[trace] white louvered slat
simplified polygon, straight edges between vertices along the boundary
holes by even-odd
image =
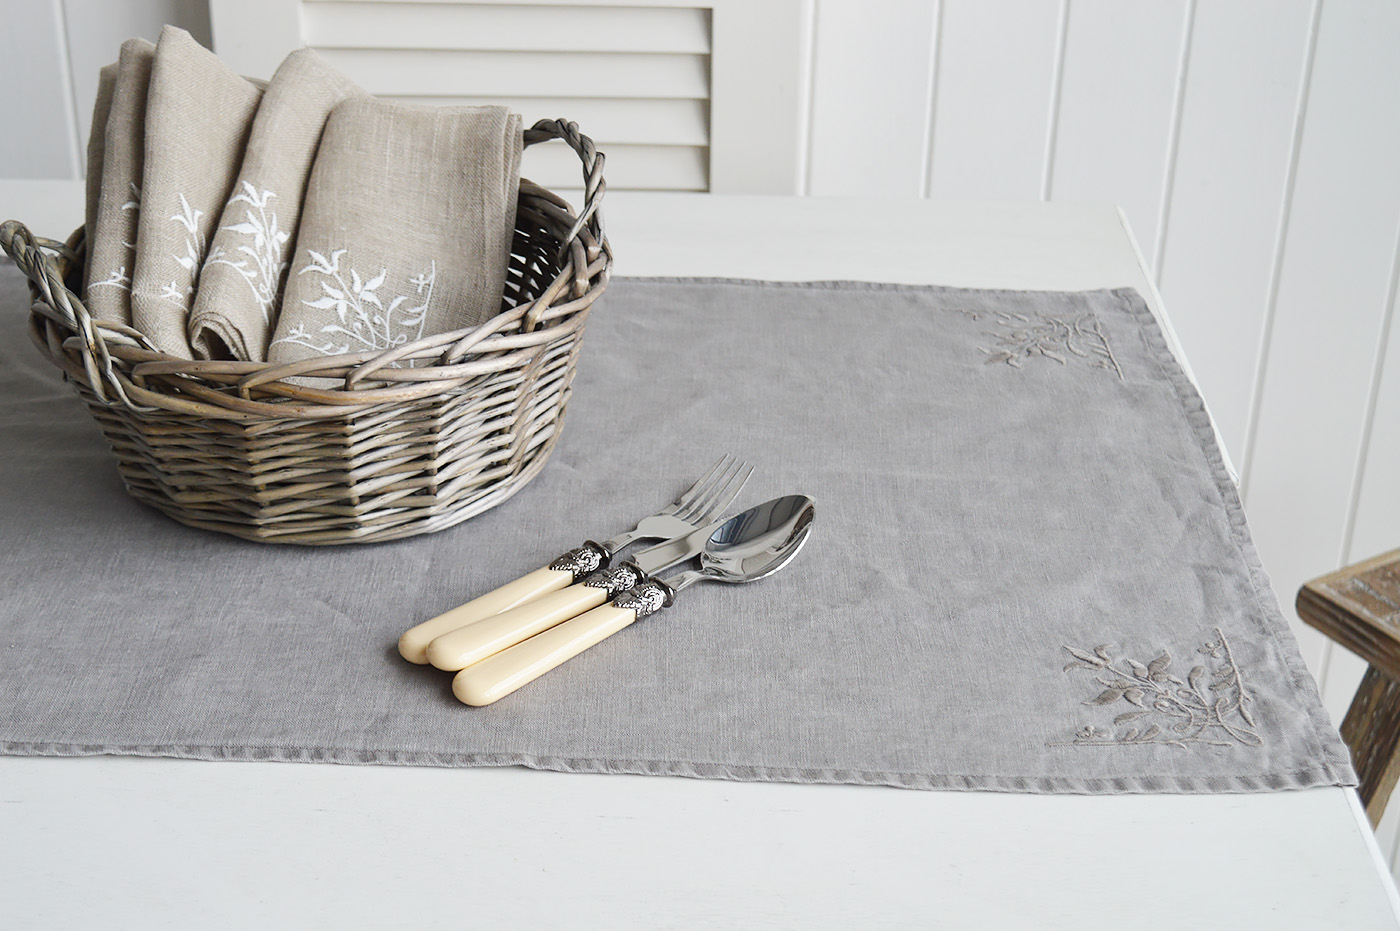
[[[442,106],[504,105],[521,114],[527,126],[544,118],[564,118],[575,121],[600,145],[609,144],[703,146],[708,145],[708,105],[701,100],[630,98],[611,98],[440,96],[401,96],[390,97],[406,103]]]
[[[698,191],[708,188],[710,131],[710,10],[706,7],[659,5],[550,5],[512,2],[488,4],[376,0],[324,0],[302,4],[301,22],[305,41],[371,93],[405,102],[434,106],[500,104],[519,112],[528,125],[542,118],[565,118],[577,122],[608,156],[607,180],[611,188]],[[528,153],[524,174],[552,189],[572,189],[580,185],[578,159],[561,147],[548,146]]]
[[[372,93],[394,95],[469,93],[484,96],[527,96],[632,97],[706,99],[709,82],[706,56],[678,55],[530,52],[370,49],[320,49],[328,62]]]
[[[708,166],[707,151],[701,147],[612,145],[602,147],[606,155],[605,174],[609,188],[615,190],[648,190],[705,191],[708,185]],[[522,175],[552,190],[575,189],[582,186],[581,165],[573,151],[560,144],[546,144],[527,149],[522,164]]]
[[[451,4],[347,1],[306,3],[302,17],[304,37],[311,46],[331,48],[466,49],[470,50],[706,54],[710,52],[708,11],[702,8],[570,7],[461,3]]]

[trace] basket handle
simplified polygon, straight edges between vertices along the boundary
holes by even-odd
[[[32,303],[31,312],[40,314],[75,335],[81,341],[81,360],[90,387],[101,403],[120,402],[133,411],[149,411],[154,409],[133,403],[118,377],[104,341],[96,331],[103,329],[128,343],[154,350],[154,346],[127,327],[114,327],[94,320],[78,297],[66,287],[61,262],[70,268],[80,267],[77,248],[82,239],[77,232],[68,244],[36,236],[21,221],[10,220],[0,223],[0,248],[11,257],[43,299]]]
[[[580,132],[577,123],[562,119],[540,120],[522,134],[525,147],[554,139],[561,139],[574,150],[582,162],[585,200],[577,218],[561,245],[559,254],[563,255],[577,238],[578,234],[585,226],[589,227],[600,245],[606,240],[599,208],[606,190],[606,183],[603,177],[605,155],[597,150],[591,138]]]

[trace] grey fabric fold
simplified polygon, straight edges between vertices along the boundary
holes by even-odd
[[[261,91],[258,86],[233,72],[185,31],[168,25],[162,30],[152,66],[146,113],[144,182],[131,298],[133,325],[165,353],[185,359],[194,358],[187,331],[189,315],[209,242],[235,181]]]
[[[390,544],[316,549],[266,547],[183,527],[127,498],[83,408],[20,336],[27,297],[12,269],[0,281],[0,389],[16,400],[0,428],[0,505],[7,514],[0,585],[0,753],[54,755],[94,753],[455,766],[520,764],[544,769],[1038,793],[1251,792],[1354,783],[1354,774],[1271,592],[1201,401],[1135,292],[1040,293],[867,285],[615,280],[590,319],[564,433],[547,469],[510,501],[449,531]],[[759,468],[734,509],[783,493],[806,492],[818,501],[813,537],[783,572],[750,586],[695,585],[676,601],[491,707],[473,710],[452,699],[449,674],[403,662],[394,646],[403,629],[532,570],[585,539],[618,532],[674,497],[723,451],[743,456]]]
[[[338,102],[364,91],[329,66],[309,47],[292,52],[273,75],[258,105],[237,179],[216,229],[200,275],[189,324],[191,346],[197,358],[264,361],[292,252],[308,177],[327,117]]]
[[[132,320],[130,295],[134,268],[143,176],[145,109],[155,45],[136,37],[122,44],[110,105],[101,130],[101,170],[96,208],[86,222],[87,260],[85,306],[95,320],[129,325]],[[95,141],[99,126],[95,111],[93,130]]]
[[[477,325],[499,313],[513,232],[522,140],[520,118],[501,107],[421,107],[362,97],[341,102],[331,113],[310,175],[293,263],[267,358],[276,363],[347,352],[386,350],[427,336]]]

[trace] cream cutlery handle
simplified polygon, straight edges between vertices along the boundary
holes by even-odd
[[[484,659],[601,604],[609,597],[608,589],[580,583],[437,637],[428,645],[427,658],[437,668],[452,671],[458,670]]]
[[[545,567],[534,571],[473,600],[409,629],[400,638],[398,644],[399,651],[406,660],[419,664],[428,664],[427,649],[429,644],[441,635],[526,603],[569,586],[575,580],[572,572]]]
[[[482,706],[493,703],[629,625],[637,618],[637,610],[607,604],[558,625],[458,672],[453,681],[453,694],[467,705]]]

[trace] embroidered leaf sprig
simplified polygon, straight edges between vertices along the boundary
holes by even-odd
[[[277,213],[269,209],[269,202],[277,196],[272,191],[259,189],[244,179],[228,205],[246,204],[243,220],[220,229],[238,234],[244,239],[232,255],[217,242],[204,264],[220,264],[232,267],[245,279],[259,303],[266,323],[271,323],[275,306],[290,261],[283,258],[285,245],[290,240],[290,233],[280,228]]]
[[[348,281],[341,267],[341,259],[348,250],[337,249],[325,254],[308,249],[309,262],[297,275],[318,274],[327,279],[320,282],[322,295],[314,300],[303,300],[302,305],[315,310],[333,310],[336,319],[319,327],[319,337],[301,324],[292,327],[288,333],[273,342],[298,345],[324,355],[342,354],[355,350],[387,350],[420,338],[432,299],[436,276],[436,261],[430,261],[430,269],[409,279],[415,294],[394,296],[386,306],[377,292],[385,282],[388,273],[386,268],[366,280],[355,268],[350,268]]]
[[[996,311],[999,330],[987,333],[996,340],[996,348],[981,347],[981,351],[987,355],[986,364],[1001,363],[1020,368],[1024,360],[1035,357],[1044,357],[1066,366],[1071,358],[1082,359],[1098,367],[1110,370],[1122,381],[1123,374],[1096,313],[1086,312],[1072,318],[1059,318],[1038,311],[1033,316],[1005,311]]]
[[[1259,747],[1263,743],[1251,706],[1254,700],[1246,686],[1227,639],[1218,627],[1215,638],[1196,651],[1207,659],[1191,668],[1183,679],[1171,672],[1173,657],[1166,650],[1145,664],[1129,657],[1113,658],[1111,645],[1100,645],[1091,651],[1064,645],[1072,660],[1063,669],[1067,673],[1080,668],[1095,671],[1094,681],[1102,690],[1081,703],[1092,707],[1109,706],[1122,702],[1130,706],[1113,717],[1113,730],[1090,724],[1077,731],[1071,744],[1086,746],[1158,744],[1182,747],[1198,742],[1221,747],[1236,744]],[[1205,663],[1218,662],[1213,670]]]

